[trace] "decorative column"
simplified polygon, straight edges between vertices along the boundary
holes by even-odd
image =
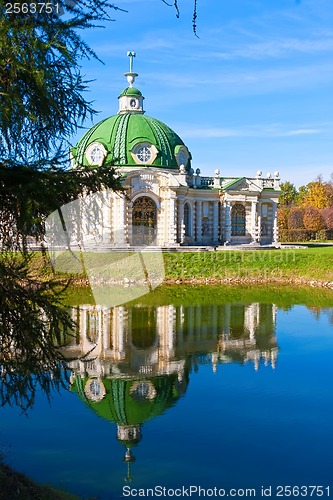
[[[118,221],[117,228],[115,232],[115,243],[118,245],[124,245],[124,247],[127,243],[126,238],[126,202],[124,197],[120,196],[119,196],[117,201],[118,201],[117,205],[118,203],[117,217]]]
[[[213,202],[213,242],[215,243],[219,243],[219,201],[217,200]]]
[[[273,202],[272,204],[273,216],[273,243],[278,243],[278,230],[277,211],[277,202]]]
[[[196,204],[196,240],[198,243],[202,241],[202,201],[197,201]]]
[[[229,201],[225,201],[225,243],[226,245],[230,243],[231,235],[231,208],[230,203]]]
[[[102,326],[102,351],[105,356],[106,351],[110,349],[110,338],[109,334],[110,328],[110,309],[104,306],[102,310],[103,311]]]
[[[169,358],[174,356],[175,338],[175,334],[176,330],[175,326],[176,320],[176,308],[174,305],[170,305],[167,307],[168,313],[168,327],[167,331],[168,333],[167,337],[168,345],[167,343],[168,352],[168,356]]]
[[[258,202],[256,200],[251,202],[251,231],[252,243],[256,243],[257,241],[257,204]]]
[[[129,245],[132,245],[133,243],[133,202],[130,202],[128,206],[128,210],[127,227],[128,241]]]
[[[125,327],[126,321],[125,309],[122,305],[114,308],[113,312],[112,325],[112,338],[113,354],[117,360],[125,358],[126,352],[126,345],[127,341],[125,332],[127,331]]]
[[[167,201],[169,201],[164,198],[164,193],[161,195],[163,196],[160,202],[160,207],[157,214],[157,239],[156,241],[157,245],[162,246],[167,246],[168,244],[168,236],[167,232],[168,220],[168,214],[166,213],[166,209]]]
[[[109,190],[107,190],[102,192],[102,229],[101,233],[102,239],[102,243],[106,244],[110,244],[111,238],[111,212],[110,214],[111,195]]]
[[[169,200],[169,217],[168,240],[168,245],[171,246],[175,246],[177,243],[177,216],[176,197],[174,193],[172,193]]]
[[[246,327],[247,328],[249,332],[249,339],[251,340],[255,340],[255,336],[257,327],[258,326],[259,308],[259,304],[257,303],[253,303],[248,306],[247,305],[245,309],[244,326],[244,331]]]
[[[184,209],[185,199],[183,198],[179,198],[178,215],[178,226],[179,240],[180,244],[184,243],[185,230],[184,217]]]
[[[191,229],[190,236],[192,237],[192,241],[195,242],[196,240],[196,211],[197,207],[196,206],[196,202],[193,202],[191,212]]]
[[[257,234],[257,240],[260,244],[261,238],[261,227],[262,209],[262,203],[260,202],[258,202],[257,215],[257,229],[258,227]]]

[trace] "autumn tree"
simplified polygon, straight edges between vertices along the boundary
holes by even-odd
[[[304,213],[304,209],[299,207],[292,207],[289,212],[288,217],[288,229],[300,229],[304,228],[303,217]]]
[[[331,180],[329,181],[324,183],[326,194],[328,201],[328,205],[329,207],[333,206],[333,173],[331,176]]]
[[[307,207],[306,209],[305,207],[303,219],[304,227],[307,230],[314,231],[318,231],[324,228],[325,226],[324,220],[322,215],[318,209],[314,207]]]
[[[301,205],[305,207],[314,207],[320,209],[326,208],[330,206],[330,200],[328,192],[324,182],[320,178],[318,180],[311,182],[307,185],[307,191],[302,200]]]
[[[284,231],[288,230],[288,218],[290,209],[284,206],[282,206],[278,208],[278,210],[277,214],[279,231]]]
[[[329,230],[333,230],[333,206],[330,206],[332,207],[322,210],[322,215],[325,223],[325,227]]]

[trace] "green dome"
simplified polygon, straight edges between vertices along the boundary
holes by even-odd
[[[128,87],[122,91],[119,97],[127,95],[134,96],[142,96],[142,93],[137,89],[133,87]]]
[[[181,163],[186,164],[186,169],[190,169],[190,154],[180,137],[166,125],[157,119],[138,113],[125,112],[127,113],[112,116],[99,122],[88,131],[79,142],[76,148],[72,148],[72,153],[75,166],[92,165],[92,160],[89,161],[89,152],[96,145],[97,156],[101,146],[105,164],[114,164],[123,167],[143,166],[148,165],[154,167],[173,169],[178,169]],[[149,148],[144,151],[140,162],[138,159],[140,148]],[[124,92],[140,92],[133,88],[126,88]],[[184,151],[186,162],[180,160],[184,158]]]
[[[72,390],[77,393],[84,402],[97,414],[101,417],[119,424],[126,425],[132,425],[141,424],[150,419],[160,415],[169,408],[173,406],[186,389],[188,380],[184,380],[182,384],[179,383],[176,375],[162,376],[158,376],[144,380],[130,380],[112,379],[104,378],[103,382],[106,392],[105,397],[99,401],[95,402],[89,400],[85,394],[83,388],[89,379],[83,379],[77,374]],[[147,394],[141,395],[139,386],[144,383],[152,393],[151,395]]]

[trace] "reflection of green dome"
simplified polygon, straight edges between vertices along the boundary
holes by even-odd
[[[160,415],[168,408],[174,405],[176,401],[182,394],[183,388],[179,386],[177,375],[173,375],[154,377],[149,379],[129,380],[103,378],[103,383],[105,390],[105,396],[100,400],[95,402],[89,399],[84,392],[84,388],[89,379],[88,378],[82,379],[78,374],[75,378],[75,383],[72,387],[92,410],[99,415],[99,416],[123,425],[135,425],[140,424],[147,420]]]
[[[120,166],[139,166],[133,157],[133,148],[137,147],[141,144],[146,144],[153,145],[156,149],[156,156],[150,165],[154,167],[177,169],[179,168],[176,156],[178,154],[180,146],[184,146],[183,142],[177,134],[166,125],[157,119],[138,113],[129,113],[115,115],[99,122],[87,132],[72,151],[75,161],[79,165],[90,165],[86,155],[87,148],[93,143],[97,143],[102,145],[107,153],[106,162],[113,163]],[[133,88],[129,88],[124,91],[126,95],[130,95],[130,91],[140,92]],[[189,168],[189,162],[186,167]]]

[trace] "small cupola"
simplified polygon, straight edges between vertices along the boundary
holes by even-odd
[[[134,52],[128,52],[127,54],[130,59],[130,68],[129,72],[125,73],[129,86],[118,96],[119,102],[119,107],[118,114],[132,113],[139,114],[144,114],[143,105],[143,100],[144,98],[139,90],[132,86],[138,74],[133,72],[133,59],[137,54]]]

